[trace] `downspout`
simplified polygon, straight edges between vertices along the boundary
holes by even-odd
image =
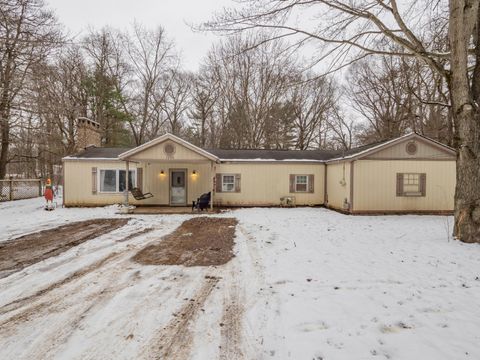
[[[328,165],[329,164],[325,163],[324,170],[324,206],[328,206],[328,193],[327,188],[328,178],[327,173]]]
[[[129,205],[129,162],[130,161],[126,160],[126,178],[125,182],[126,186],[124,193],[125,198],[124,203],[124,204],[127,208]]]
[[[213,161],[211,161],[211,197],[210,206],[210,210],[213,211],[214,194],[215,188],[214,183],[216,176],[215,171],[216,173],[216,168]]]
[[[350,213],[353,213],[354,207],[354,167],[355,161],[351,161],[350,166]]]
[[[62,158],[62,207],[66,207],[65,202],[66,204],[65,197],[65,162]]]

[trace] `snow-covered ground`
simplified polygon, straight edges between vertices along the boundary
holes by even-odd
[[[214,267],[146,266],[132,262],[131,257],[147,244],[172,231],[191,215],[159,215],[133,216],[126,226],[75,247],[0,280],[0,359],[157,359],[162,354],[171,359],[433,359],[480,359],[480,246],[449,240],[452,218],[436,216],[347,216],[319,208],[273,209],[255,208],[230,211],[216,216],[236,217],[239,221],[236,233],[235,258],[225,265]],[[42,198],[0,204],[0,240],[74,221],[102,217],[117,217],[115,207],[86,209],[63,209],[47,212],[42,210]],[[154,228],[151,232],[129,237],[147,228]]]

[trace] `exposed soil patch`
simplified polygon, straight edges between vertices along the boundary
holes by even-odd
[[[57,282],[53,283],[47,287],[38,291],[31,295],[26,297],[20,298],[10,303],[0,307],[0,315],[4,314],[11,311],[15,310],[33,301],[37,298],[42,296],[46,294],[83,276],[96,270],[102,266],[106,263],[120,256],[118,253],[112,253],[106,257],[88,266],[77,271],[65,278]],[[3,321],[0,325],[4,325]]]
[[[206,280],[200,288],[193,298],[189,299],[186,303],[178,312],[174,313],[171,321],[160,331],[158,335],[147,348],[147,352],[154,354],[153,356],[148,356],[145,358],[164,359],[172,359],[181,360],[190,358],[191,346],[193,342],[190,326],[197,316],[200,310],[204,305],[208,297],[220,279],[214,276],[205,276]]]
[[[133,260],[142,264],[151,265],[173,265],[200,266],[221,265],[227,263],[233,256],[233,250],[235,231],[237,220],[233,218],[222,218],[201,217],[191,219],[186,221],[172,233],[168,235],[159,243],[145,247],[133,257]]]
[[[12,272],[18,271],[26,267],[50,257],[55,256],[65,251],[86,241],[103,235],[125,225],[129,219],[95,219],[61,226],[51,229],[34,233],[0,243],[0,278],[8,276]]]
[[[231,292],[229,297],[225,299],[223,306],[223,312],[221,326],[221,337],[222,337],[219,360],[228,360],[233,358],[238,359],[244,359],[242,348],[242,321],[244,310],[239,298],[238,292],[238,288],[235,287],[229,291]]]

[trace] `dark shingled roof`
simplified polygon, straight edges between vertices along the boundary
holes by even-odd
[[[344,151],[340,150],[287,150],[247,149],[205,149],[205,150],[223,160],[254,160],[258,159],[267,160],[303,160],[322,161],[351,156],[379,145],[392,140],[387,140],[362,146],[352,149]],[[115,159],[121,154],[131,149],[124,147],[96,147],[92,146],[71,157],[76,158],[92,158]]]
[[[262,149],[258,150],[248,149],[205,149],[209,152],[224,160],[253,160],[257,159],[272,160],[327,160],[337,155],[338,151],[318,150],[272,150]]]
[[[386,140],[368,144],[347,150],[343,151],[338,151],[336,157],[351,156],[357,154],[361,152],[380,145],[393,140],[394,139],[388,139],[390,140]]]
[[[391,139],[365,145],[355,148],[347,150],[260,150],[239,150],[233,149],[229,150],[223,149],[205,149],[209,152],[224,160],[234,159],[245,160],[263,159],[282,160],[308,160],[327,161],[327,160],[351,156],[393,140]]]
[[[108,158],[115,159],[122,153],[127,151],[132,148],[118,147],[96,147],[92,146],[87,148],[81,152],[72,156],[72,157],[77,158]]]

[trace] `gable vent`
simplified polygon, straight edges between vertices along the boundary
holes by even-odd
[[[164,150],[165,154],[169,155],[173,155],[175,152],[175,146],[173,144],[169,143],[164,146]]]
[[[417,153],[418,149],[418,147],[416,143],[412,141],[413,142],[408,142],[406,146],[406,150],[407,154],[411,155],[415,155]]]

